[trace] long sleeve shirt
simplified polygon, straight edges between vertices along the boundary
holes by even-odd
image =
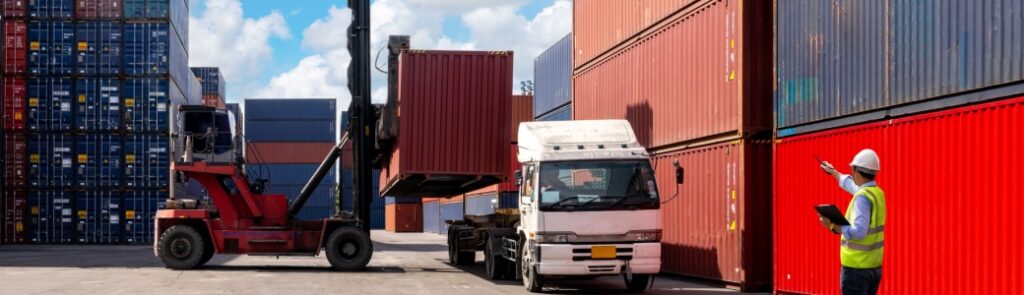
[[[852,176],[848,175],[842,175],[839,179],[839,186],[844,190],[854,196],[853,209],[853,220],[851,220],[851,225],[841,227],[841,232],[847,240],[857,240],[862,239],[866,236],[870,226],[872,210],[872,204],[866,197],[855,195],[862,187],[870,187],[877,186],[876,182],[872,181],[866,183],[862,186],[857,186],[854,182]]]

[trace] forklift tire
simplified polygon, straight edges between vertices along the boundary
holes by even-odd
[[[190,226],[184,225],[174,225],[164,231],[158,242],[158,255],[167,268],[178,270],[185,270],[192,269],[203,263],[202,260],[205,255],[205,250],[207,243],[197,230]]]
[[[357,271],[365,269],[372,256],[373,246],[368,234],[358,229],[354,228],[343,227],[338,229],[331,233],[325,246],[327,259],[335,270],[344,271]]]
[[[215,253],[215,248],[210,239],[203,239],[206,241],[204,251],[202,257],[200,261],[199,266],[201,266],[205,265],[211,260]]]

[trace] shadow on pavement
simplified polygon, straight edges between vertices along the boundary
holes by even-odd
[[[378,241],[374,241],[374,251],[385,251],[408,252],[447,252],[447,245],[431,243],[387,243]]]

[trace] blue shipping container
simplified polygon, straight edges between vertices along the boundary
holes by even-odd
[[[72,243],[75,229],[73,212],[72,193],[67,191],[59,190],[42,190],[29,192],[27,199],[29,211],[28,224],[26,228],[26,238],[33,243],[48,244],[61,244]]]
[[[257,120],[253,119],[252,114],[247,112],[245,127],[246,139],[251,142],[335,142],[337,137],[336,125],[336,121],[320,120]]]
[[[170,112],[177,109],[177,106],[186,103],[184,96],[178,91],[174,81],[163,78],[130,78],[124,80],[123,93],[124,100],[125,130],[132,132],[167,132],[171,130]]]
[[[32,131],[68,131],[72,130],[73,123],[72,98],[72,80],[63,78],[43,77],[28,79],[28,128]]]
[[[297,216],[301,220],[319,220],[334,215],[335,212],[336,196],[335,192],[336,184],[322,183],[311,195]],[[270,184],[267,188],[267,194],[282,194],[286,195],[290,204],[295,200],[304,185],[278,185]]]
[[[121,212],[121,193],[99,190],[94,190],[77,193],[75,203],[75,213],[77,228],[77,240],[80,243],[91,244],[113,244],[120,243],[121,229],[120,230]]]
[[[222,98],[226,98],[226,82],[219,68],[215,67],[192,67],[191,70],[199,80],[202,89],[201,92],[202,95],[217,95]]]
[[[440,205],[440,216],[442,224],[441,233],[443,234],[447,234],[448,227],[449,225],[446,221],[456,220],[460,221],[464,219],[463,202],[458,202],[456,203],[449,203]]]
[[[385,229],[385,205],[382,198],[378,197],[372,198],[370,214],[370,225],[371,229]]]
[[[245,99],[245,113],[248,120],[272,120],[299,121],[304,120],[327,121],[335,122],[337,117],[336,108],[336,101],[333,99]]]
[[[490,215],[495,213],[493,201],[498,200],[497,206],[502,209],[511,208],[517,208],[517,193],[489,193],[465,198],[465,215]]]
[[[423,223],[424,221],[423,229],[425,233],[443,233],[442,228],[443,228],[442,221],[440,217],[440,202],[428,202],[423,204]]]
[[[539,117],[571,101],[572,75],[572,35],[569,34],[539,55],[534,62],[534,79],[535,83],[534,102],[534,111],[535,117]]]
[[[84,75],[117,75],[121,74],[122,52],[122,24],[112,21],[91,21],[77,24],[77,73]]]
[[[120,99],[121,89],[121,84],[119,79],[100,78],[78,78],[76,85],[75,96],[76,98],[75,103],[77,114],[77,130],[84,131],[116,131],[121,129],[121,103]]]
[[[536,121],[572,121],[572,103],[570,103],[565,105],[558,108],[557,109],[537,118]]]
[[[28,39],[29,43],[29,73],[35,75],[70,75],[73,71],[75,59],[74,53],[75,31],[74,23],[70,21],[34,21],[29,23]]]
[[[313,175],[318,168],[320,164],[260,164],[258,165],[251,165],[250,170],[253,170],[253,174],[259,174],[261,177],[269,179],[271,185],[304,185]],[[328,172],[320,184],[330,184],[334,185],[338,183],[337,168],[335,167]]]
[[[177,36],[174,28],[166,23],[127,23],[124,29],[124,66],[126,74],[132,76],[154,76],[165,77],[169,75],[179,86],[188,84],[189,79],[194,76],[187,66],[188,56],[183,44]],[[178,87],[180,92],[187,93],[187,89]]]
[[[74,9],[74,0],[21,0],[28,2],[29,13],[30,17],[38,19],[62,18],[63,19],[69,19],[73,17]]]
[[[125,152],[125,183],[127,187],[132,188],[163,189],[167,189],[170,184],[169,173],[170,168],[169,139],[168,135],[150,134],[144,135],[132,135],[126,136],[124,146]]]
[[[69,135],[64,134],[32,133],[28,137],[29,171],[28,180],[31,187],[40,189],[55,188],[72,188],[74,172],[73,166],[74,156],[74,150],[73,138]]]
[[[185,48],[188,48],[189,22],[189,13],[187,0],[124,0],[124,17],[130,20],[146,20],[151,21],[158,20],[169,21],[175,29]]]
[[[123,153],[121,135],[108,134],[86,134],[77,138],[76,160],[77,166],[76,181],[79,188],[120,188],[123,174],[122,166]]]
[[[422,199],[423,198],[417,197],[398,197],[388,196],[384,198],[385,200],[385,204],[416,204],[421,203]]]
[[[136,190],[125,193],[123,206],[124,214],[124,228],[123,237],[126,242],[130,244],[153,244],[154,217],[159,203],[167,200],[167,192],[160,190]]]

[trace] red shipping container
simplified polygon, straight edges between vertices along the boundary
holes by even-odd
[[[657,155],[652,158],[662,202],[661,212],[663,229],[662,250],[662,272],[722,281],[740,287],[744,290],[760,290],[770,287],[772,262],[771,223],[771,143],[767,140],[759,142],[741,141],[723,143]],[[675,160],[684,170],[683,184],[676,184]]]
[[[2,128],[6,130],[25,130],[25,125],[26,109],[27,105],[26,101],[27,93],[25,79],[13,77],[4,77],[2,80],[2,96],[2,101],[3,111],[0,115],[2,118]]]
[[[223,98],[218,95],[202,95],[202,104],[205,106],[214,107],[220,109],[226,109],[226,104]]]
[[[418,203],[397,203],[395,204],[389,204],[385,205],[385,230],[391,232],[423,232],[423,215],[422,204]]]
[[[419,196],[449,196],[463,193],[504,181],[508,168],[508,147],[511,130],[508,125],[511,120],[513,56],[511,52],[437,51],[409,50],[399,56],[397,98],[395,107],[399,133],[391,150],[381,151],[387,156],[382,166],[381,195]]]
[[[7,74],[25,74],[27,70],[28,54],[28,47],[27,36],[28,28],[26,23],[22,21],[6,20],[3,23],[3,72]]]
[[[533,95],[515,95],[512,97],[511,130],[511,142],[515,143],[518,142],[518,129],[521,122],[533,122]]]
[[[3,219],[0,223],[4,227],[0,230],[3,234],[0,237],[0,243],[5,244],[21,243],[24,242],[24,236],[26,209],[26,203],[25,192],[12,189],[5,188],[0,194],[0,199],[3,203]]]
[[[290,164],[313,163],[318,164],[322,162],[326,156],[337,144],[330,142],[248,142],[246,150],[246,162],[256,164]]]
[[[0,0],[0,6],[0,14],[5,18],[16,18],[27,17],[28,5],[29,0]]]
[[[774,284],[778,293],[839,294],[839,238],[822,228],[812,207],[817,204],[832,203],[845,210],[852,196],[840,189],[834,179],[824,174],[815,160],[816,155],[848,173],[847,163],[862,148],[874,148],[881,158],[881,170],[876,181],[886,194],[887,220],[885,227],[884,273],[880,293],[975,294],[1019,294],[1024,287],[1024,251],[1020,251],[1021,239],[1016,230],[1024,224],[1018,216],[1024,205],[1024,189],[1018,183],[1024,163],[1021,148],[1024,144],[1024,97],[782,139],[777,142],[775,154],[774,232],[775,250]]]
[[[627,1],[587,0],[574,0],[573,5],[574,61],[574,68],[578,68],[619,44],[627,41],[683,8],[698,1],[692,0],[649,0]]]
[[[573,110],[575,119],[626,119],[630,121],[641,144],[656,151],[660,148],[677,144],[725,137],[747,137],[751,134],[771,131],[772,90],[771,85],[772,71],[771,1],[717,0],[687,11],[660,29],[649,33],[610,57],[576,73],[573,83],[574,95]]]
[[[27,143],[25,134],[7,133],[2,136],[4,147],[3,186],[5,189],[10,188],[22,188],[26,185],[27,171]]]
[[[76,0],[76,17],[86,19],[113,19],[120,18],[123,13],[123,4],[122,0]]]

